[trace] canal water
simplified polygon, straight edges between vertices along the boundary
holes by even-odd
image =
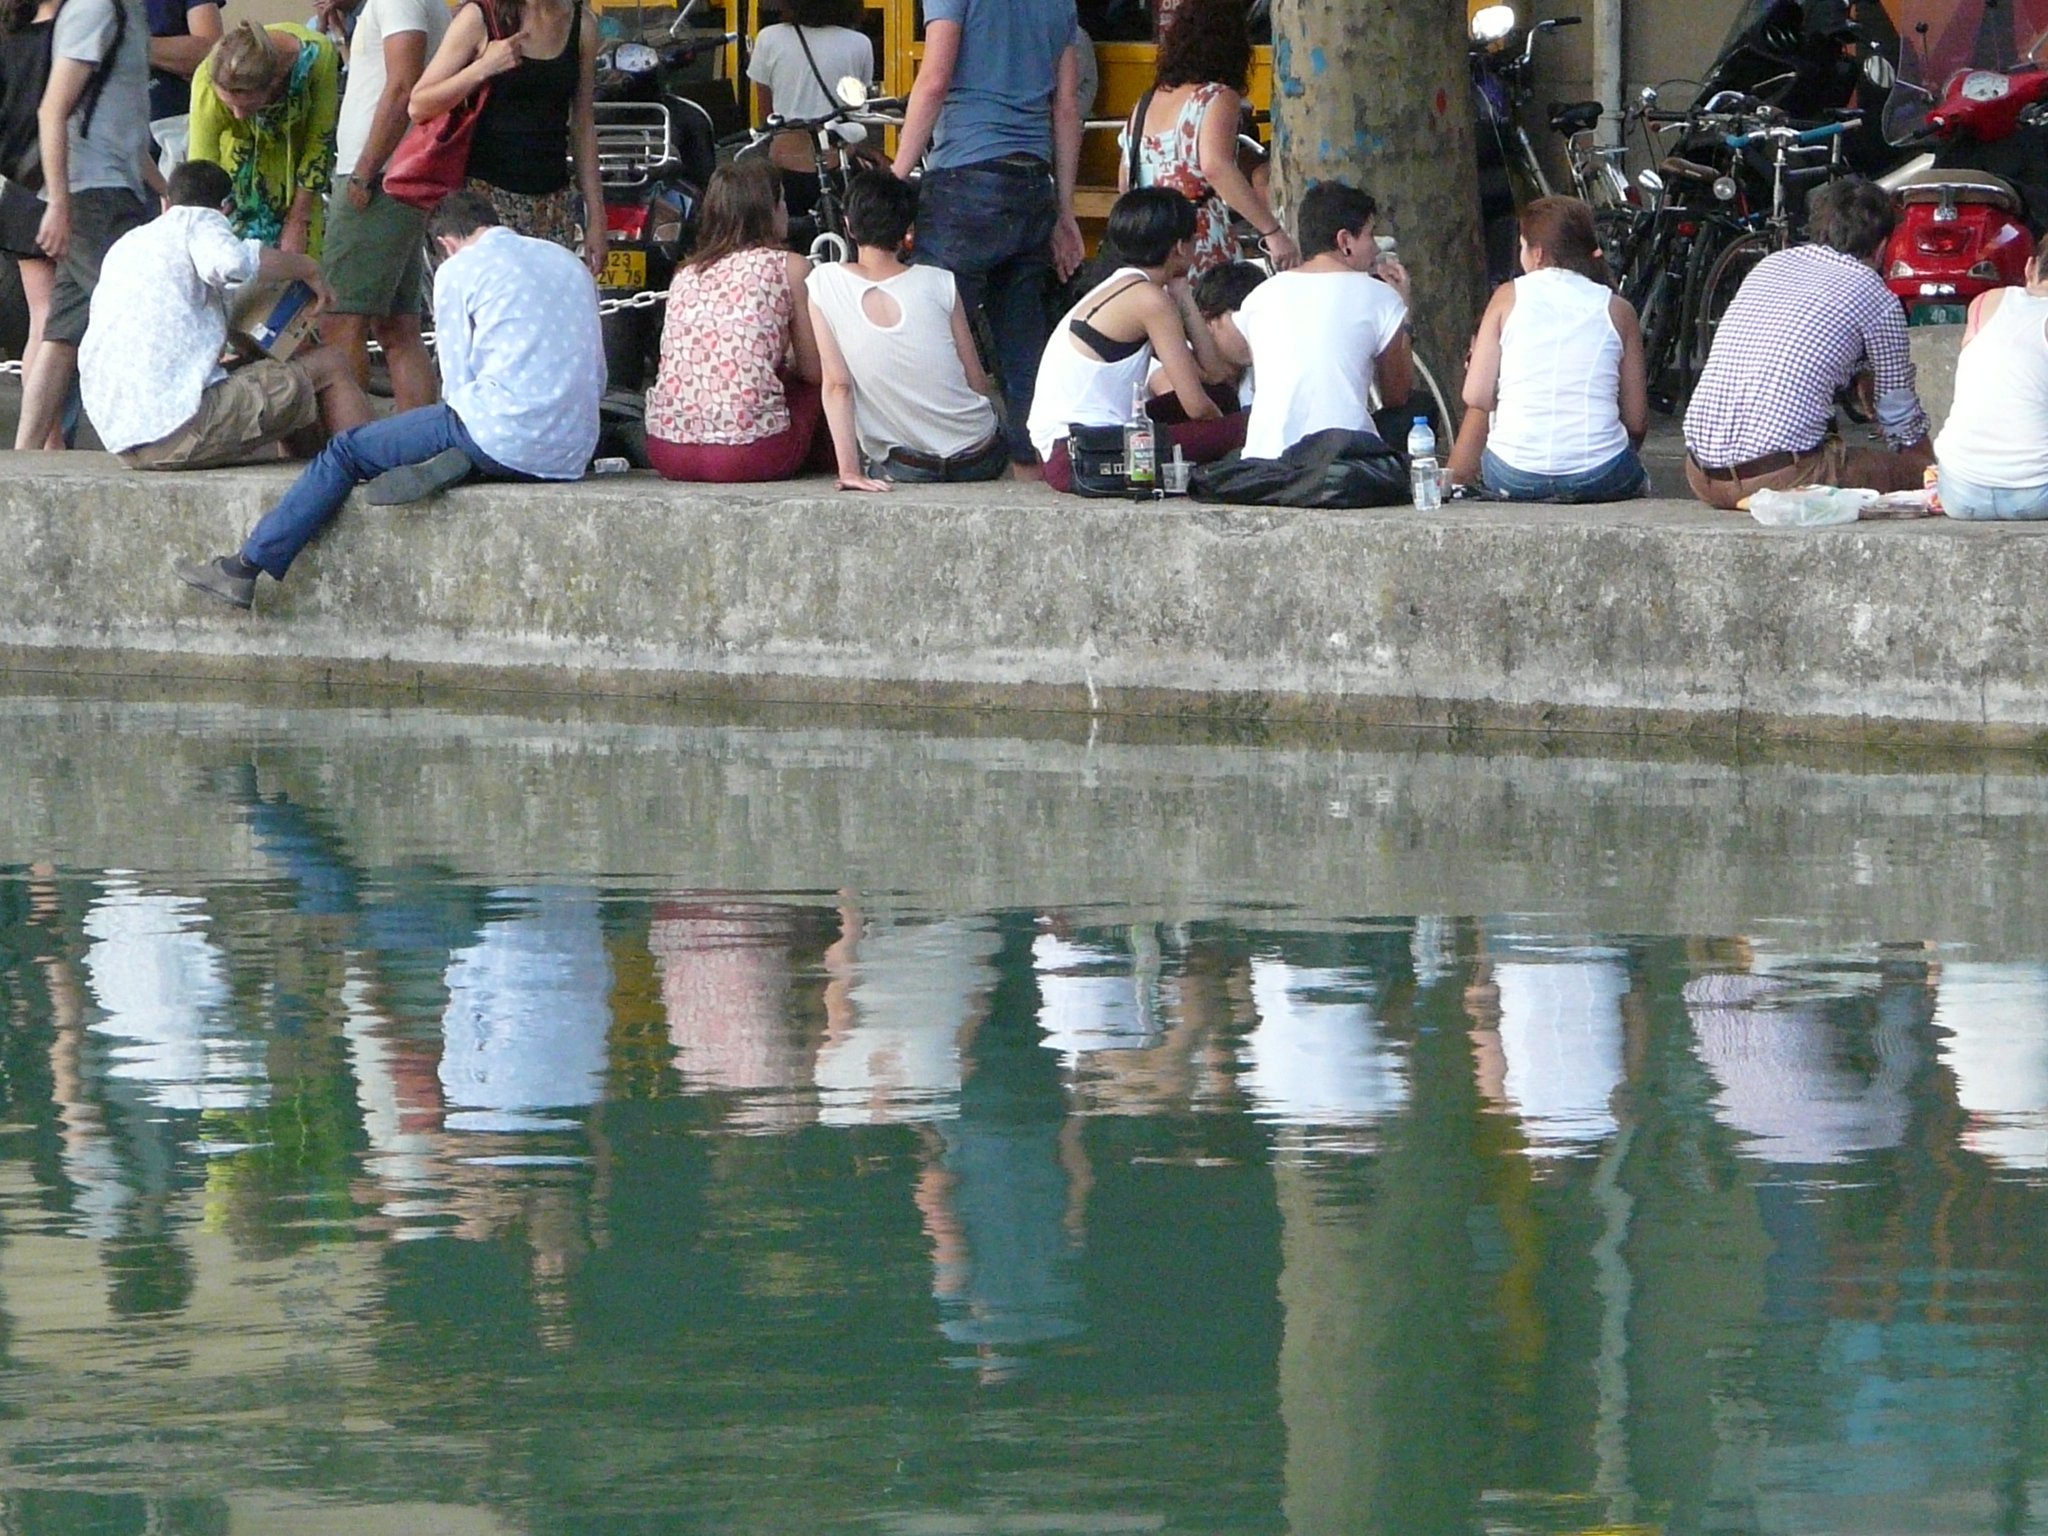
[[[2048,1532],[2048,785],[2028,761],[1727,758],[1498,741],[1287,744],[1075,735],[1069,722],[969,721],[931,732],[802,719],[730,721],[12,697],[0,713],[0,1533],[868,1532],[873,1533]]]

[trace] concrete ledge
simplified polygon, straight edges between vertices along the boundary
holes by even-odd
[[[175,582],[172,559],[231,547],[289,477],[286,468],[147,478],[80,456],[0,458],[0,644],[14,668],[548,689],[642,695],[1155,712],[1233,724],[1296,719],[1477,727],[1955,737],[2031,744],[2048,729],[2048,529],[1921,522],[1782,533],[1687,504],[1306,513],[1088,502],[1021,487],[934,488],[869,498],[833,493],[825,483],[697,491],[634,475],[564,487],[480,487],[395,512],[353,505],[281,587],[264,586],[253,617],[218,607]]]

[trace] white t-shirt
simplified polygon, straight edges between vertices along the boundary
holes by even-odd
[[[1244,456],[1272,459],[1311,434],[1327,429],[1372,430],[1369,399],[1375,363],[1405,325],[1407,307],[1394,288],[1367,273],[1296,272],[1279,274],[1256,287],[1237,312],[1236,323],[1251,350],[1259,387],[1250,415]]]
[[[993,403],[970,387],[951,332],[957,292],[954,274],[934,266],[916,266],[885,282],[873,283],[846,265],[825,262],[806,279],[809,294],[843,356],[854,383],[857,429],[863,453],[871,460],[883,460],[894,446],[944,458],[964,454],[988,442],[997,428]],[[882,327],[868,316],[862,302],[871,288],[893,298],[901,314],[896,326]]]
[[[841,79],[850,75],[867,84],[874,80],[873,46],[865,33],[844,27],[804,28],[802,41],[794,24],[781,23],[761,29],[749,62],[748,79],[769,89],[775,113],[787,119],[819,118],[842,106],[821,87],[817,76],[822,75],[826,87],[836,88]],[[814,74],[803,48],[806,41],[818,68]]]
[[[104,259],[78,361],[83,405],[107,451],[116,453],[156,442],[190,421],[199,410],[204,389],[226,377],[219,360],[227,328],[225,289],[255,278],[262,248],[259,241],[238,239],[219,210],[178,206],[117,240]]]
[[[354,170],[371,129],[377,105],[388,83],[383,46],[387,38],[410,32],[425,33],[425,58],[431,61],[450,23],[450,13],[443,0],[364,0],[358,15],[351,48],[348,75],[336,131],[337,155],[334,174],[337,187]]]

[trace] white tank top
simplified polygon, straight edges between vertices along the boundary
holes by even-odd
[[[1958,355],[1952,410],[1934,445],[1940,466],[1966,481],[1990,488],[2021,489],[2048,485],[2048,323],[2048,298],[2036,297],[2019,288],[2007,288],[1991,317]]]
[[[992,438],[997,424],[993,404],[969,386],[952,334],[952,315],[958,298],[953,274],[936,266],[917,266],[883,282],[872,282],[847,265],[826,262],[813,269],[806,282],[812,302],[828,324],[854,383],[857,430],[863,453],[872,460],[885,459],[892,448],[902,447],[924,455],[955,457],[978,447]],[[862,300],[875,288],[892,298],[901,314],[895,326],[883,327],[868,316]]]
[[[1074,320],[1087,317],[1107,295],[1145,277],[1141,269],[1125,268],[1111,274],[1057,324],[1043,354],[1028,422],[1030,437],[1041,458],[1049,456],[1055,443],[1069,435],[1069,425],[1125,426],[1132,420],[1133,390],[1147,381],[1154,356],[1148,339],[1129,359],[1107,363],[1081,351],[1070,333]]]
[[[1622,344],[1610,314],[1611,292],[1602,285],[1562,268],[1545,268],[1515,280],[1513,306],[1503,327],[1496,411],[1489,425],[1487,447],[1509,467],[1534,475],[1570,475],[1606,464],[1630,445],[1619,415],[1619,374]]]

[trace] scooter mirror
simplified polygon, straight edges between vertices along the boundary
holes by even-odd
[[[1656,197],[1661,197],[1666,187],[1662,178],[1654,169],[1644,169],[1637,175],[1637,183],[1640,188]]]
[[[1895,81],[1896,74],[1891,62],[1880,53],[1871,53],[1865,58],[1862,71],[1865,78],[1875,87],[1882,90],[1888,90]]]
[[[1657,86],[1649,85],[1641,89],[1638,99],[1640,106],[1647,110],[1656,108],[1659,98],[1659,90]]]
[[[1474,41],[1485,44],[1498,42],[1515,30],[1516,15],[1512,5],[1495,4],[1483,7],[1473,15],[1470,25],[1471,35]]]
[[[869,100],[869,90],[866,82],[855,76],[848,75],[840,78],[836,85],[836,94],[840,102],[849,109],[858,110],[866,106]]]

